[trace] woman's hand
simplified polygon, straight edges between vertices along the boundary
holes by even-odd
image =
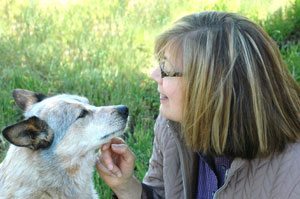
[[[101,153],[99,156],[96,167],[99,173],[102,178],[107,184],[109,186],[113,189],[118,189],[122,187],[126,184],[133,178],[133,174],[135,161],[135,156],[125,143],[121,138],[114,138],[108,143],[102,145],[101,149]]]

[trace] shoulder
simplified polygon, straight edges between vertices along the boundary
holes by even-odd
[[[285,162],[293,164],[300,164],[300,141],[297,142],[288,144],[285,150],[280,154],[279,153],[279,157],[281,157],[282,161]],[[299,172],[300,174],[300,169]]]
[[[299,167],[300,163],[300,141],[288,145],[281,155],[282,157],[282,167],[288,169],[286,170],[290,172],[289,173],[300,180],[300,171]]]
[[[267,170],[270,170],[271,168],[275,169],[273,170],[275,177],[276,175],[280,176],[280,174],[288,175],[289,173],[293,175],[292,179],[293,178],[300,176],[300,169],[298,168],[300,164],[300,142],[295,142],[297,143],[292,143],[288,144],[284,150],[280,153],[276,153],[264,159],[258,159],[251,162],[255,164],[253,165],[257,165],[259,169],[262,165],[266,165]]]
[[[295,187],[299,188],[300,184],[300,171],[299,167],[300,163],[300,141],[295,143],[291,143],[286,146],[285,150],[280,153],[272,155],[264,160],[258,162],[261,163],[256,165],[256,172],[260,173],[263,177],[264,181],[272,182],[272,189],[271,194],[272,198],[276,196],[281,196],[287,198],[296,191]],[[264,169],[261,168],[264,167]]]
[[[300,171],[299,167],[300,163],[300,141],[295,143],[288,144],[284,151],[280,153],[276,153],[265,158],[257,158],[252,160],[248,160],[240,159],[236,158],[233,162],[231,166],[231,171],[228,179],[230,182],[227,188],[226,194],[230,194],[234,192],[239,193],[241,197],[245,194],[253,197],[254,198],[300,198],[295,196],[299,193],[300,187]],[[244,192],[240,192],[237,190],[244,190]]]
[[[282,197],[284,196],[287,198],[299,198],[299,194],[297,197],[292,196],[299,192],[300,186],[300,171],[299,167],[300,163],[300,143],[299,141],[295,143],[288,144],[285,150],[276,157],[271,159],[270,162],[269,167],[270,169],[272,165],[276,165],[278,161],[278,168],[276,172],[274,174],[275,177],[274,186],[278,188],[278,194],[281,193],[283,194]]]
[[[252,168],[255,168],[255,165],[259,167],[260,167],[263,165],[272,165],[272,167],[275,167],[276,166],[281,169],[288,169],[288,167],[292,167],[292,166],[300,164],[300,157],[299,159],[300,151],[300,142],[294,142],[296,143],[291,143],[287,145],[285,149],[281,152],[279,153],[275,153],[265,158],[260,158],[254,159],[248,162],[252,165]],[[300,170],[298,169],[296,170],[299,170],[299,174],[300,174]],[[265,166],[268,167],[270,166]]]

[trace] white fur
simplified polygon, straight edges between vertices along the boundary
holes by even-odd
[[[93,183],[93,173],[96,157],[96,152],[100,145],[106,142],[113,137],[119,135],[124,129],[127,120],[121,117],[113,106],[105,107],[96,107],[88,104],[88,99],[73,95],[59,95],[48,98],[27,108],[24,114],[25,118],[36,116],[46,121],[54,132],[54,139],[52,144],[49,148],[45,149],[32,150],[28,148],[10,145],[6,157],[0,165],[0,198],[26,199],[57,198],[77,198],[83,199],[98,198]],[[82,109],[87,109],[90,113],[85,118],[76,119]]]

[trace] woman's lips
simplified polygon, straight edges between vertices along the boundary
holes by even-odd
[[[160,94],[160,100],[167,100],[168,98],[166,95]]]

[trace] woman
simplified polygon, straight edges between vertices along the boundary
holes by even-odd
[[[299,86],[289,73],[281,58],[278,48],[271,38],[257,25],[245,18],[232,13],[218,12],[203,12],[183,17],[170,29],[160,35],[156,41],[155,51],[160,65],[152,72],[152,78],[157,82],[160,95],[160,114],[156,121],[153,151],[148,171],[142,183],[133,176],[134,156],[123,140],[116,138],[101,148],[102,153],[97,164],[97,169],[101,176],[119,198],[232,198],[300,198],[300,155]]]

